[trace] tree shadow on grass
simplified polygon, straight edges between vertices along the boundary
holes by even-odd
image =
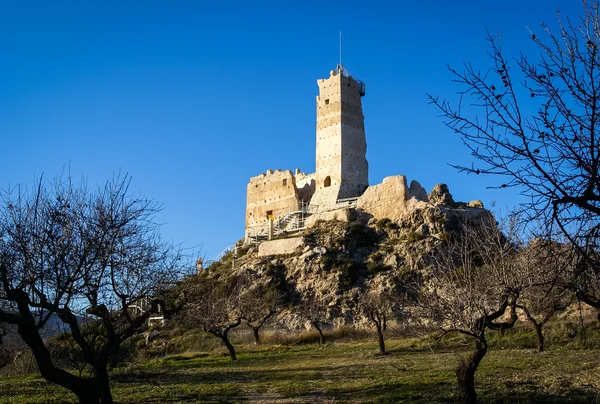
[[[454,402],[456,398],[456,389],[454,380],[418,380],[400,375],[385,377],[368,385],[364,384],[365,374],[361,370],[361,366],[353,365],[344,366],[323,366],[303,367],[295,369],[260,369],[254,370],[230,368],[223,370],[204,369],[198,373],[174,368],[154,368],[144,374],[124,373],[114,376],[113,380],[120,384],[154,384],[162,386],[170,391],[182,392],[172,397],[172,401],[233,402],[247,402],[253,399],[269,400],[269,393],[264,393],[265,397],[261,397],[261,393],[253,393],[251,397],[247,397],[245,392],[254,390],[257,385],[269,386],[269,390],[280,390],[284,397],[297,397],[300,402],[313,402],[337,400],[345,401],[432,403]],[[499,390],[491,386],[486,387],[478,386],[480,401],[484,403],[590,403],[598,401],[598,393],[592,388],[578,388],[570,386],[566,392],[553,394],[542,390],[540,386],[530,381],[505,383],[505,389]],[[184,394],[186,389],[195,386],[212,386],[212,393]],[[222,386],[227,396],[219,396]],[[162,399],[156,402],[170,402]]]

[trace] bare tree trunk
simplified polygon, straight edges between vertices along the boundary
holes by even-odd
[[[104,404],[112,404],[113,400],[111,392],[108,374],[106,370],[105,362],[100,364],[95,370],[96,385],[98,400],[99,403]]]
[[[222,341],[228,350],[230,355],[231,360],[233,361],[237,360],[236,354],[235,350],[233,346],[230,342],[228,338],[228,330],[224,332],[212,331],[207,331],[209,332],[217,337],[222,340]]]
[[[540,323],[534,322],[532,320],[532,323],[536,332],[537,339],[538,351],[540,353],[544,351],[544,344],[543,327],[544,323]]]
[[[467,404],[476,404],[476,393],[475,389],[474,376],[480,362],[487,352],[487,346],[486,342],[476,341],[476,349],[469,358],[460,361],[455,371],[458,379],[458,397],[460,402]]]
[[[18,326],[18,332],[25,343],[30,347],[37,364],[42,377],[51,382],[61,386],[73,392],[79,399],[81,403],[98,403],[99,401],[95,386],[96,384],[94,379],[83,379],[54,366],[50,353],[46,347],[35,326],[29,323],[23,323]]]
[[[232,361],[238,360],[237,359],[235,350],[233,346],[229,341],[227,337],[225,336],[226,337],[222,337],[222,341],[223,341],[228,350]]]
[[[385,344],[384,340],[383,329],[382,325],[378,322],[375,323],[377,329],[379,346],[380,352],[381,354],[385,354]]]
[[[317,330],[320,336],[320,345],[324,345],[325,343],[325,338],[322,330],[318,322],[314,321],[316,322],[313,322],[313,325]]]
[[[251,326],[252,329],[255,342],[255,345],[259,345],[260,344],[259,327],[255,327]]]
[[[215,328],[217,329],[209,329],[208,331],[205,327],[205,331],[210,333],[221,339],[228,350],[232,361],[237,360],[236,352],[233,346],[230,342],[228,338],[228,334],[230,330],[236,327],[241,324],[241,319],[239,319],[234,323],[232,323],[223,329]]]
[[[538,322],[528,309],[524,306],[519,306],[525,313],[529,322],[532,324],[536,333],[538,349],[538,352],[544,352],[544,344],[543,327],[546,321],[551,318],[553,313],[547,314],[544,320]]]

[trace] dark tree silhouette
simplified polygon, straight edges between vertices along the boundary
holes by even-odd
[[[454,80],[462,87],[459,103],[454,105],[430,95],[430,101],[440,109],[448,127],[461,136],[475,160],[473,165],[455,165],[462,171],[481,175],[488,174],[501,179],[495,186],[499,188],[517,187],[525,199],[521,206],[521,215],[526,220],[542,220],[549,235],[561,233],[576,250],[578,257],[575,278],[582,277],[585,281],[573,281],[572,286],[580,299],[596,308],[600,308],[600,296],[597,289],[587,287],[600,276],[600,264],[598,252],[600,236],[600,29],[599,3],[583,1],[583,14],[577,19],[564,18],[558,13],[559,28],[555,34],[543,23],[539,32],[531,32],[530,38],[540,51],[540,56],[522,54],[515,59],[505,56],[500,38],[488,35],[491,67],[482,71],[466,63],[463,70],[450,69]]]
[[[240,291],[234,279],[222,277],[218,279],[212,278],[208,272],[203,273],[188,279],[182,283],[184,302],[178,315],[180,320],[189,327],[201,327],[204,332],[211,334],[220,339],[228,350],[231,360],[237,360],[235,349],[229,339],[229,332],[241,324],[242,318],[239,311],[240,301]]]
[[[27,192],[17,188],[3,192],[0,210],[0,323],[16,325],[17,332],[31,350],[43,377],[74,392],[82,403],[112,403],[107,364],[118,351],[121,344],[137,332],[151,315],[158,310],[161,302],[157,295],[157,288],[162,282],[172,279],[178,257],[170,246],[162,242],[153,218],[159,207],[151,201],[131,196],[128,190],[130,179],[126,177],[115,179],[93,193],[84,186],[75,187],[70,179],[58,180],[50,184],[40,181],[34,192]],[[87,375],[78,376],[59,366],[54,362],[41,331],[49,321],[61,321],[81,351],[88,370]],[[90,333],[83,329],[92,322],[97,325],[98,333]]]
[[[240,293],[238,310],[242,319],[246,320],[248,327],[252,329],[255,342],[258,346],[260,342],[260,330],[265,324],[270,319],[277,313],[280,308],[283,298],[280,292],[274,287],[268,284],[259,283],[259,281],[250,277],[246,274],[242,274],[238,279]]]
[[[477,403],[474,379],[477,368],[489,349],[485,330],[503,330],[512,327],[517,319],[516,310],[520,289],[520,280],[515,275],[515,248],[495,225],[485,225],[475,228],[464,227],[462,237],[451,241],[446,249],[437,257],[432,269],[420,287],[420,296],[414,314],[428,330],[435,329],[434,333],[438,338],[448,333],[456,332],[470,337],[474,341],[475,349],[469,357],[460,361],[456,369],[459,395],[460,400],[467,403]]]
[[[4,341],[4,337],[5,337],[7,333],[5,328],[3,324],[1,322],[0,324],[0,368],[4,367],[5,366],[9,363],[10,357],[10,351],[7,349],[6,344]]]

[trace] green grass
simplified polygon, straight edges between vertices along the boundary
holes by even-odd
[[[224,349],[218,348],[209,352],[186,352],[119,368],[111,374],[114,399],[120,403],[234,402],[291,403],[305,402],[366,403],[439,403],[452,402],[456,399],[454,368],[458,359],[464,356],[468,347],[444,346],[431,347],[426,343],[412,339],[388,340],[389,355],[378,355],[375,341],[365,340],[331,343],[322,348],[315,344],[306,344],[289,346],[271,345],[257,347],[247,344],[238,347],[238,361],[231,363]],[[482,403],[587,403],[600,402],[600,349],[582,349],[549,347],[547,352],[539,354],[530,349],[504,349],[497,347],[491,349],[482,362],[476,376],[477,389]],[[0,379],[0,403],[45,403],[74,402],[75,398],[63,389],[50,385],[38,376],[26,376]]]

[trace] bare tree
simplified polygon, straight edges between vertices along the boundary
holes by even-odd
[[[364,317],[375,326],[377,332],[379,348],[381,354],[386,354],[385,347],[384,332],[386,331],[387,327],[388,316],[390,315],[390,296],[385,293],[381,294],[373,291],[371,291],[361,295],[360,310]]]
[[[403,314],[403,303],[407,300],[406,293],[399,279],[393,279],[393,285],[371,285],[370,289],[366,291],[360,296],[358,306],[359,312],[375,327],[377,334],[380,353],[386,354],[384,333],[387,329],[387,324],[390,319],[398,318]]]
[[[475,373],[488,348],[486,330],[503,330],[512,327],[517,320],[516,307],[519,294],[519,280],[514,278],[514,247],[495,225],[484,224],[476,228],[463,228],[463,236],[450,242],[447,249],[437,257],[434,266],[420,287],[420,297],[414,314],[429,330],[433,329],[437,337],[454,332],[468,336],[474,341],[475,349],[469,357],[460,361],[456,369],[460,400],[469,403],[476,403],[474,379]]]
[[[522,54],[514,60],[505,56],[500,38],[488,34],[490,63],[490,69],[481,71],[469,64],[465,64],[463,72],[450,68],[454,80],[462,87],[459,105],[454,105],[430,95],[430,101],[441,110],[447,126],[460,135],[476,161],[476,165],[455,165],[463,172],[478,174],[490,174],[502,179],[497,188],[517,187],[525,197],[525,202],[520,205],[524,220],[544,220],[550,235],[556,231],[562,233],[578,253],[578,270],[573,274],[587,279],[600,277],[600,262],[598,258],[600,235],[600,149],[599,145],[600,101],[600,19],[598,2],[583,1],[583,14],[577,19],[572,20],[558,15],[559,28],[556,34],[543,23],[539,32],[530,32],[530,38],[542,54],[538,57]],[[600,295],[597,290],[587,288],[586,282],[574,282],[579,299],[600,309]]]
[[[184,302],[179,317],[182,322],[191,327],[200,326],[205,332],[213,335],[221,340],[228,350],[232,361],[237,360],[235,349],[229,339],[229,332],[241,324],[242,318],[239,309],[239,290],[234,280],[230,279],[215,279],[205,272],[200,275],[187,279],[182,285],[184,296]]]
[[[533,239],[527,246],[520,249],[517,257],[515,276],[519,276],[523,280],[518,308],[523,311],[536,333],[538,352],[544,351],[544,341],[543,328],[545,324],[557,314],[565,310],[572,304],[574,296],[568,287],[569,277],[573,264],[573,250],[566,245],[557,243],[549,240]]]
[[[319,341],[320,345],[324,345],[326,341],[324,333],[324,328],[328,322],[328,313],[326,304],[313,293],[303,296],[300,303],[297,307],[298,312],[302,318],[304,318],[309,321],[312,326],[316,329],[319,334]]]
[[[83,402],[112,403],[107,364],[122,344],[142,327],[151,314],[158,310],[160,302],[156,294],[158,284],[173,276],[174,263],[178,258],[170,246],[162,242],[153,218],[159,207],[151,201],[131,196],[128,190],[130,179],[126,177],[115,179],[93,193],[84,186],[75,187],[70,179],[58,180],[51,184],[40,181],[34,192],[27,192],[17,188],[3,192],[0,213],[0,323],[15,325],[20,336],[31,349],[43,378],[70,390]],[[88,367],[87,375],[78,376],[55,365],[40,331],[51,321],[64,324],[81,350]],[[88,316],[98,323],[102,338],[82,331],[84,316]],[[143,308],[139,304],[142,300],[146,303]],[[140,310],[132,310],[136,304]]]
[[[246,320],[248,327],[252,329],[255,342],[258,346],[260,342],[260,336],[259,332],[266,322],[274,316],[278,311],[282,302],[282,295],[276,288],[267,284],[259,283],[245,274],[238,279],[240,292],[238,310],[242,319]]]

